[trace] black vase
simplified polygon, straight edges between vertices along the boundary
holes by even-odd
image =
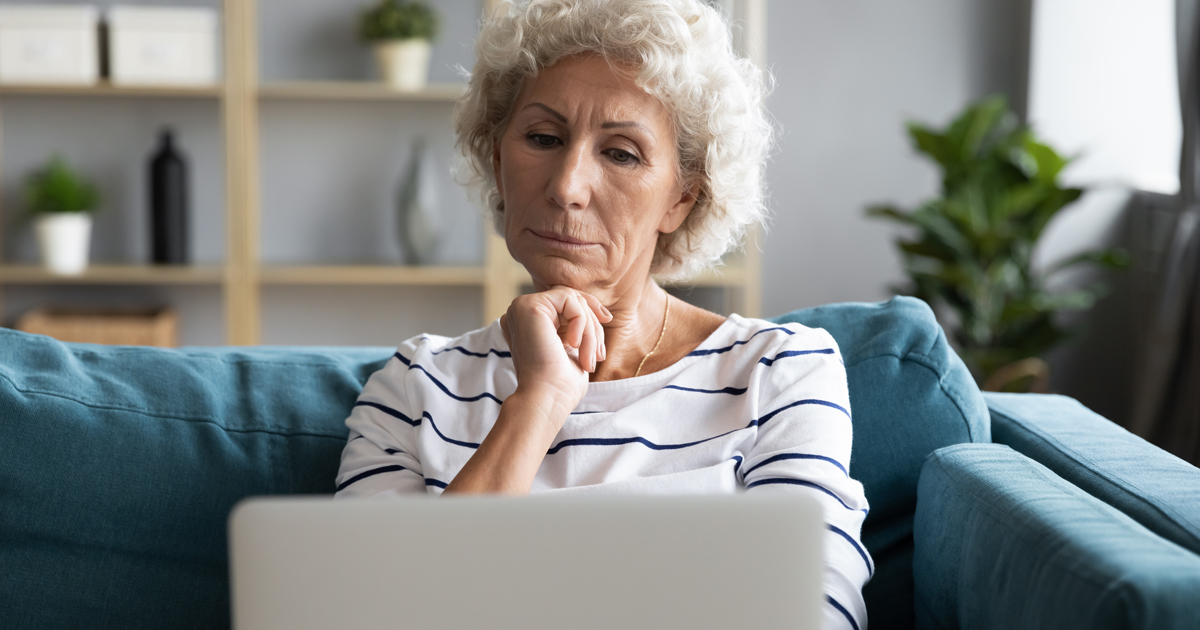
[[[187,166],[183,156],[175,148],[171,131],[165,129],[160,135],[159,148],[150,161],[150,193],[152,262],[158,264],[189,264],[188,229],[188,199]]]

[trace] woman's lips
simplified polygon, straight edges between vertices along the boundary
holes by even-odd
[[[565,235],[553,232],[528,229],[532,234],[544,243],[552,247],[570,250],[578,250],[597,244],[588,242]]]

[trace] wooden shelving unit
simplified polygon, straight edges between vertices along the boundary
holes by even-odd
[[[260,253],[260,222],[259,103],[264,100],[440,102],[449,106],[466,91],[463,84],[434,84],[419,92],[397,92],[377,83],[358,81],[259,82],[255,0],[222,0],[224,77],[219,85],[203,87],[121,87],[104,83],[92,86],[0,85],[0,97],[19,96],[216,99],[220,105],[225,177],[225,262],[218,266],[93,265],[82,276],[55,276],[35,266],[0,264],[0,290],[5,285],[219,285],[224,297],[226,341],[234,345],[254,345],[261,339],[261,296],[264,286],[451,286],[478,287],[482,292],[481,324],[501,315],[530,280],[528,274],[510,259],[502,239],[489,233],[485,238],[482,267],[371,265],[262,265]],[[751,246],[727,267],[694,279],[689,286],[726,288],[730,308],[746,316],[759,316],[761,262],[758,246]],[[764,63],[765,0],[739,0],[743,47],[754,62]],[[494,10],[499,0],[481,0],[481,10]]]
[[[421,91],[411,92],[403,92],[390,89],[382,83],[362,81],[299,81],[297,82],[275,82],[259,85],[258,92],[260,97],[266,99],[319,100],[369,100],[431,102],[455,102],[465,91],[465,84],[431,84]]]
[[[263,267],[260,276],[261,283],[265,285],[394,285],[484,286],[486,279],[484,267],[456,267],[436,266],[418,267],[412,266],[348,265],[344,266],[293,266]]]
[[[9,95],[53,96],[124,97],[206,98],[219,98],[222,94],[222,86],[218,84],[210,86],[117,86],[104,82],[93,85],[14,84],[0,85],[0,96]]]
[[[36,265],[0,265],[0,283],[7,284],[110,284],[215,285],[221,283],[224,269],[218,266],[204,266],[92,265],[82,274],[71,276],[55,275]]]

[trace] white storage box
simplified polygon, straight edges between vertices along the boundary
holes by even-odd
[[[211,85],[217,81],[217,15],[215,10],[207,8],[150,7],[114,6],[108,12],[108,33],[110,80],[115,85]]]
[[[11,84],[35,83],[42,84],[95,84],[99,76],[97,33],[98,12],[95,6],[79,5],[0,5],[0,83]]]

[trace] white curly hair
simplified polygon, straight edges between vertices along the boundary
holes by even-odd
[[[662,280],[681,282],[718,263],[723,255],[740,244],[747,228],[766,219],[764,168],[775,133],[764,106],[770,78],[752,62],[735,54],[728,25],[719,12],[698,0],[526,0],[507,3],[483,22],[475,47],[477,61],[454,114],[458,146],[467,161],[463,182],[492,214],[497,231],[503,234],[503,201],[497,187],[492,164],[493,149],[509,120],[512,107],[524,81],[561,59],[578,54],[596,54],[611,62],[634,68],[636,85],[664,103],[671,115],[677,144],[680,182],[694,182],[695,205],[681,227],[670,234],[660,234],[650,272]]]

